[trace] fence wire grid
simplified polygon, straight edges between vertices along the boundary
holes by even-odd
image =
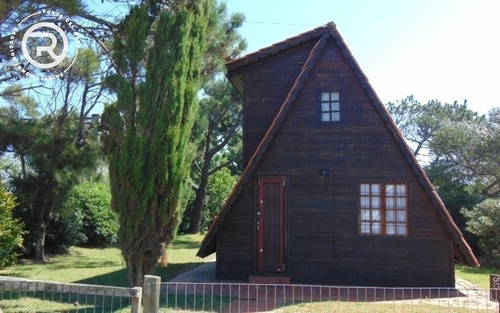
[[[462,313],[469,312],[480,313],[499,312],[498,303],[490,301],[488,292],[482,289],[474,288],[390,288],[368,287],[340,287],[309,285],[269,285],[247,284],[205,283],[161,283],[160,312],[350,312],[411,312]]]
[[[495,313],[500,312],[499,303],[490,301],[488,291],[468,285],[457,284],[457,288],[392,288],[303,285],[275,285],[232,283],[205,283],[159,282],[147,287],[155,286],[161,292],[153,298],[160,303],[159,312],[277,312],[281,313],[296,312],[372,312],[379,313],[388,312],[417,313],[421,312],[450,313]],[[21,280],[0,277],[0,312],[140,312],[140,297],[146,295],[141,288],[127,288]]]
[[[139,291],[133,288],[127,288],[100,286],[77,284],[68,284],[39,281],[19,280],[2,277],[0,280],[0,312],[90,312],[131,312],[133,299]]]

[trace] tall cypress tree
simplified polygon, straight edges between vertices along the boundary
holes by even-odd
[[[208,17],[214,6],[212,0],[194,0],[183,3],[158,13],[146,5],[134,7],[120,25],[119,34],[115,39],[114,60],[118,73],[108,78],[109,87],[117,93],[117,102],[107,107],[103,115],[104,147],[108,157],[112,196],[112,208],[118,213],[120,221],[119,242],[127,266],[129,281],[133,286],[142,286],[144,275],[153,273],[159,259],[175,235],[184,205],[184,191],[190,168],[189,138],[197,110],[197,95],[200,85],[200,76],[206,44],[206,32]]]

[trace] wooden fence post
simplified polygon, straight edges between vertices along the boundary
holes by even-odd
[[[131,313],[141,313],[142,295],[142,287],[134,287],[135,291],[131,291],[135,293],[136,294],[132,294],[131,301]]]
[[[144,275],[143,299],[143,308],[145,313],[159,313],[160,291],[161,278],[157,276],[151,275]]]

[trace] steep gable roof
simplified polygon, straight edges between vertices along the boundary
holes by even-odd
[[[210,228],[203,241],[197,255],[201,257],[207,256],[216,251],[215,237],[224,220],[246,185],[252,178],[252,174],[258,165],[293,104],[317,59],[328,38],[333,38],[336,44],[340,49],[385,125],[393,137],[433,204],[451,235],[455,246],[455,258],[461,262],[473,266],[479,266],[478,262],[457,226],[454,222],[427,176],[418,163],[413,153],[404,140],[402,135],[389,113],[376,94],[333,23],[329,23],[325,26],[319,27],[304,33],[227,63],[228,76],[239,92],[243,92],[242,78],[239,74],[241,70],[250,65],[264,60],[295,47],[305,42],[314,40],[315,43],[297,78],[265,135],[249,161],[237,184]]]

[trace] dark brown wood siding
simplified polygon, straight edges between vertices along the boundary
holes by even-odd
[[[285,274],[291,276],[292,282],[352,285],[403,286],[452,286],[454,282],[452,241],[442,221],[399,147],[336,45],[332,42],[328,42],[282,125],[254,173],[255,177],[264,176],[287,176],[286,221],[287,225],[286,270]],[[218,278],[245,279],[256,271],[255,258],[255,186],[248,183],[218,233],[217,248]],[[360,236],[358,229],[359,184],[366,181],[375,182],[400,182],[408,184],[410,190],[409,237]],[[273,81],[283,73],[296,71],[294,62],[283,62],[284,69],[276,65],[260,74],[247,75],[245,85],[245,126],[246,156],[257,145],[281,103],[278,98],[283,97],[289,83],[283,81],[281,93],[270,101],[268,97],[278,85],[273,85]],[[342,120],[338,123],[322,124],[319,120],[318,97],[321,91],[340,91]],[[317,175],[320,169],[329,169],[330,176]]]
[[[248,184],[237,201],[235,203],[230,214],[226,217],[225,222],[217,233],[217,244],[216,257],[217,261],[216,268],[216,275],[217,279],[230,280],[247,280],[255,271],[256,262],[254,250],[256,243],[255,219],[256,211],[255,207],[256,203],[254,196],[254,185]]]
[[[245,92],[244,96],[243,145],[243,161],[245,166],[254,153],[281,106],[299,73],[314,43],[315,42],[307,43],[267,60],[248,67],[245,71],[244,76],[244,88]]]

